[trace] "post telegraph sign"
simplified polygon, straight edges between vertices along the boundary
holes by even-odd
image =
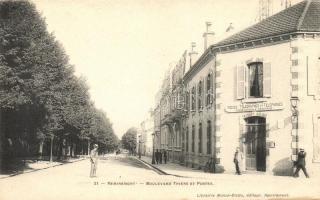
[[[267,111],[283,110],[283,103],[279,102],[272,102],[274,103],[266,102],[260,102],[258,103],[243,103],[236,105],[232,105],[226,106],[225,111],[231,113],[252,112]]]

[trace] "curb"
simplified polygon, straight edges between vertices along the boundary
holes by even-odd
[[[163,175],[168,175],[172,176],[186,178],[190,178],[186,176],[177,175],[173,174],[170,174],[166,172],[151,164],[141,159],[134,157],[135,159],[141,162],[150,168],[158,173],[158,174]]]
[[[0,177],[0,181],[2,179],[4,179],[12,177],[19,175],[30,173],[38,171],[47,169],[52,168],[59,166],[73,163],[81,161],[86,160],[86,158],[84,158],[70,162],[62,163],[52,166],[44,167],[45,168],[34,169],[29,171],[23,172],[24,171],[20,172],[19,172],[12,174],[2,177]]]

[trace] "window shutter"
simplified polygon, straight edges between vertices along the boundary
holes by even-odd
[[[271,97],[271,64],[269,63],[264,63],[263,68],[263,96],[266,97]]]
[[[245,86],[245,70],[243,65],[239,66],[236,67],[237,73],[237,99],[242,99],[244,98]]]

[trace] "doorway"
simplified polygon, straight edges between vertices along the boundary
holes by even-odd
[[[256,117],[250,117],[245,119],[246,123],[245,132],[245,144],[246,164],[246,170],[266,171],[266,119],[263,117],[258,117],[254,116]]]

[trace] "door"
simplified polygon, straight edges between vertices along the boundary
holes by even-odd
[[[251,117],[246,119],[246,139],[245,143],[246,149],[245,154],[246,152],[246,169],[249,170],[266,171],[266,129],[265,118],[261,117]]]

